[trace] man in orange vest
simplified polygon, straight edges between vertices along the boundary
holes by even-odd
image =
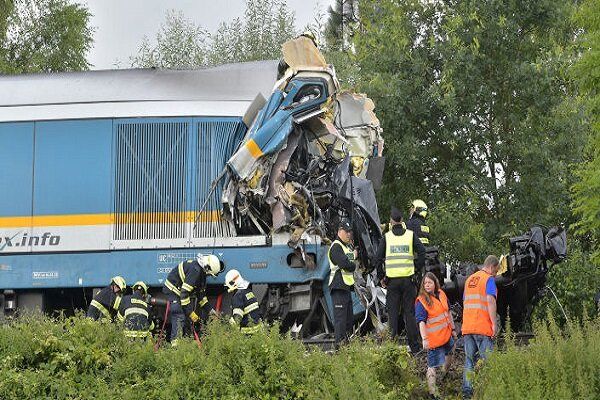
[[[463,303],[463,312],[462,331],[464,343],[465,359],[465,364],[463,378],[463,398],[471,399],[473,392],[472,385],[469,378],[479,358],[486,359],[493,346],[493,339],[498,333],[496,306],[497,292],[495,277],[499,269],[499,259],[493,255],[489,255],[485,260],[482,269],[468,277],[465,284]]]

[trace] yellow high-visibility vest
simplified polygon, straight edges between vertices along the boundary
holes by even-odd
[[[414,266],[413,231],[407,229],[403,235],[399,236],[394,235],[391,231],[385,234],[386,244],[386,251],[385,262],[386,276],[390,278],[407,277],[414,275]]]
[[[349,286],[354,286],[354,273],[346,271],[335,264],[331,261],[329,250],[328,252],[328,258],[330,266],[330,271],[329,282],[330,286],[334,278],[336,272],[340,269],[342,277],[344,283]],[[354,253],[344,243],[339,240],[335,240],[331,246],[335,245],[336,243],[341,246],[347,258],[352,262],[354,262]]]

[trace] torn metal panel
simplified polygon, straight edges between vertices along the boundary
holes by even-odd
[[[375,194],[371,181],[353,176],[346,180],[339,194],[340,198],[348,204],[352,201],[355,208],[361,209],[359,213],[361,218],[354,222],[361,225],[356,230],[360,233],[365,250],[369,259],[374,259],[376,254],[378,240],[372,240],[372,236],[381,237],[380,222]]]
[[[228,164],[232,171],[241,179],[247,179],[254,174],[257,165],[257,161],[266,156],[273,155],[282,149],[293,127],[294,119],[315,111],[326,101],[329,95],[326,81],[319,78],[304,78],[296,80],[292,80],[287,86],[285,94],[277,90],[269,101],[264,113],[259,113],[259,122],[252,127],[247,135],[243,146],[233,155]],[[275,105],[279,106],[274,110]]]
[[[383,179],[383,175],[385,164],[385,157],[378,157],[380,156],[368,159],[366,178],[372,182],[374,190],[377,191],[381,189]]]
[[[354,175],[362,177],[366,177],[368,166],[368,158],[379,152],[378,148],[382,147],[381,132],[380,123],[374,112],[374,102],[365,95],[347,92],[342,92],[336,97],[338,108],[337,107],[336,121],[348,141],[348,150],[352,157],[352,162],[354,170]]]
[[[314,44],[312,40],[306,37],[301,36],[297,38],[286,42],[282,45],[283,59],[289,67],[294,70],[305,70],[310,67],[315,67],[326,68],[328,65],[323,56]]]
[[[252,123],[256,118],[261,109],[265,106],[266,100],[263,95],[259,93],[254,99],[248,108],[242,119],[246,127],[250,127]]]
[[[266,201],[271,207],[273,231],[278,232],[291,218],[291,213],[289,209],[289,205],[286,207],[289,202],[289,194],[285,189],[285,173],[288,169],[290,160],[297,147],[302,133],[298,129],[290,135],[285,149],[280,152],[272,167]]]
[[[376,127],[380,126],[380,123],[374,112],[374,102],[364,94],[360,94],[343,91],[336,98],[343,111],[339,115],[339,121],[341,125],[346,128],[366,126]]]

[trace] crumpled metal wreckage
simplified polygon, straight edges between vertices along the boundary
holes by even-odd
[[[227,163],[228,177],[222,196],[225,218],[229,219],[238,233],[257,234],[289,232],[289,245],[303,253],[302,239],[316,235],[325,243],[334,237],[339,219],[344,216],[350,216],[353,223],[361,265],[369,271],[381,236],[380,224],[373,186],[381,181],[383,158],[383,145],[381,124],[375,115],[373,102],[363,94],[341,91],[333,66],[328,64],[311,39],[301,36],[283,44],[283,69],[270,97],[255,117],[241,145]]]

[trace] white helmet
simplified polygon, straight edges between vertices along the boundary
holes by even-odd
[[[218,257],[214,255],[204,255],[199,253],[197,256],[197,261],[203,268],[206,273],[212,276],[216,276],[224,270],[224,264],[220,261]]]
[[[225,277],[225,281],[224,286],[228,287],[228,292],[232,292],[238,288],[243,279],[239,271],[233,269],[229,271],[228,271]]]

